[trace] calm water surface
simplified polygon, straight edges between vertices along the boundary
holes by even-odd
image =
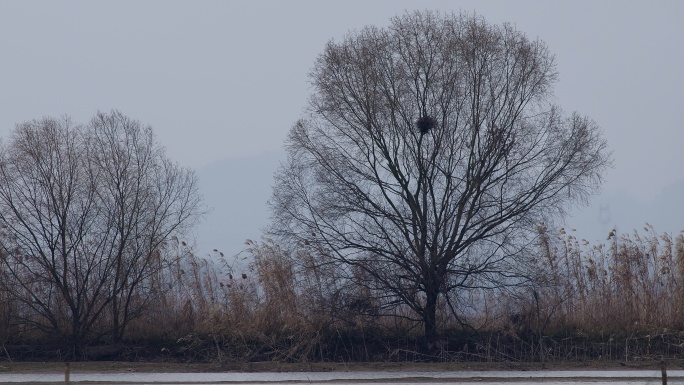
[[[115,373],[111,372],[105,373],[71,372],[71,383],[87,383],[110,384],[123,383],[148,384],[235,384],[263,385],[294,384],[356,385],[364,383],[402,385],[425,383],[436,385],[460,383],[474,383],[484,385],[499,385],[507,383],[522,384],[534,384],[575,385],[585,383],[596,385],[626,385],[661,384],[660,371],[652,370],[625,370],[621,371],[448,371],[438,372],[434,371],[416,372],[401,371],[347,372],[319,372],[247,373],[232,372],[222,373],[135,373],[127,372]],[[37,374],[23,373],[0,373],[0,383],[64,383],[64,373],[41,373]],[[684,384],[684,370],[672,370],[668,372],[669,384]]]

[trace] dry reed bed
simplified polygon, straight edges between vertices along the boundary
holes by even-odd
[[[593,244],[575,237],[572,231],[539,229],[538,245],[531,270],[535,272],[534,280],[512,287],[460,295],[461,313],[457,319],[443,305],[440,317],[442,336],[438,349],[430,355],[420,354],[420,324],[410,311],[400,306],[390,307],[391,299],[376,291],[352,286],[342,273],[332,267],[315,265],[316,257],[280,247],[272,241],[249,242],[246,252],[234,258],[225,258],[217,249],[212,257],[200,258],[187,246],[176,248],[167,265],[139,290],[153,290],[155,294],[144,315],[130,324],[124,346],[111,348],[105,335],[93,339],[87,359],[142,359],[235,362],[275,360],[286,362],[309,361],[531,361],[640,360],[684,357],[684,283],[684,235],[657,234],[648,225],[643,231],[630,234],[610,234],[604,243]],[[22,309],[0,290],[0,356],[7,360],[19,358],[62,359],[59,342],[21,322]]]

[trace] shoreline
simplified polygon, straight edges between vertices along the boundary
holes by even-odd
[[[509,371],[568,371],[586,370],[584,371],[660,370],[660,360],[622,361],[600,361],[537,362],[456,362],[431,363],[413,362],[354,362],[350,363],[332,362],[307,362],[293,363],[271,362],[217,362],[211,363],[189,362],[154,362],[95,361],[71,362],[71,372],[109,373],[113,372],[150,373],[207,373],[230,372],[262,373],[275,372],[360,372],[364,371],[395,372],[417,371],[424,372],[464,371],[486,372]],[[62,373],[64,369],[64,362],[16,362],[0,361],[0,374],[41,373]],[[666,360],[667,370],[684,370],[684,360]]]

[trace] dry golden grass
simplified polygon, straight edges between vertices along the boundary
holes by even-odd
[[[142,288],[155,293],[144,314],[128,326],[126,339],[133,347],[119,349],[117,358],[133,360],[151,357],[161,361],[202,360],[223,364],[256,361],[300,362],[323,361],[411,361],[428,359],[441,361],[580,362],[588,360],[631,361],[684,357],[684,313],[684,235],[656,234],[649,226],[643,232],[628,234],[611,234],[604,243],[593,244],[575,237],[572,232],[553,233],[540,228],[538,250],[530,270],[535,272],[534,280],[518,287],[458,294],[462,312],[456,320],[451,308],[442,303],[439,323],[442,333],[438,352],[429,357],[418,353],[422,328],[412,311],[402,306],[386,307],[391,299],[374,289],[353,287],[335,267],[315,264],[317,256],[282,248],[271,241],[249,242],[245,255],[227,259],[217,250],[212,258],[199,258],[188,246],[165,258],[165,267]],[[44,345],[51,340],[40,332],[15,322],[13,315],[22,313],[0,290],[0,360],[8,361],[26,344]],[[108,343],[106,336],[92,344]]]

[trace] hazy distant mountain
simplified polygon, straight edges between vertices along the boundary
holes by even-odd
[[[281,162],[287,158],[284,151],[264,153],[256,156],[226,159],[198,170],[200,181],[200,188],[205,200],[205,204],[212,210],[195,230],[197,250],[202,256],[215,248],[223,252],[228,256],[233,255],[244,249],[244,240],[249,239],[257,240],[261,237],[263,228],[268,224],[270,214],[266,203],[270,198],[274,174]]]
[[[224,252],[226,256],[234,255],[244,249],[244,240],[249,239],[258,240],[262,235],[262,231],[268,224],[270,214],[266,203],[270,198],[274,174],[280,163],[286,159],[285,151],[276,151],[249,157],[227,159],[198,170],[201,191],[204,196],[206,205],[214,209],[197,228],[196,235],[197,251],[204,255],[214,249]],[[573,211],[566,221],[566,228],[577,229],[577,236],[592,241],[603,241],[612,228],[616,228],[619,233],[632,233],[635,229],[641,232],[646,223],[651,224],[658,233],[668,232],[677,234],[684,229],[684,180],[680,180],[667,187],[651,202],[643,202],[633,198],[625,193],[605,193],[594,198],[589,206]]]
[[[576,228],[580,236],[592,241],[598,240],[603,241],[612,229],[617,229],[618,233],[631,234],[636,230],[641,233],[648,222],[657,233],[672,233],[676,236],[684,227],[684,178],[666,187],[651,201],[647,202],[638,200],[622,192],[602,195],[594,198],[588,207],[576,210],[566,222],[570,228]]]

